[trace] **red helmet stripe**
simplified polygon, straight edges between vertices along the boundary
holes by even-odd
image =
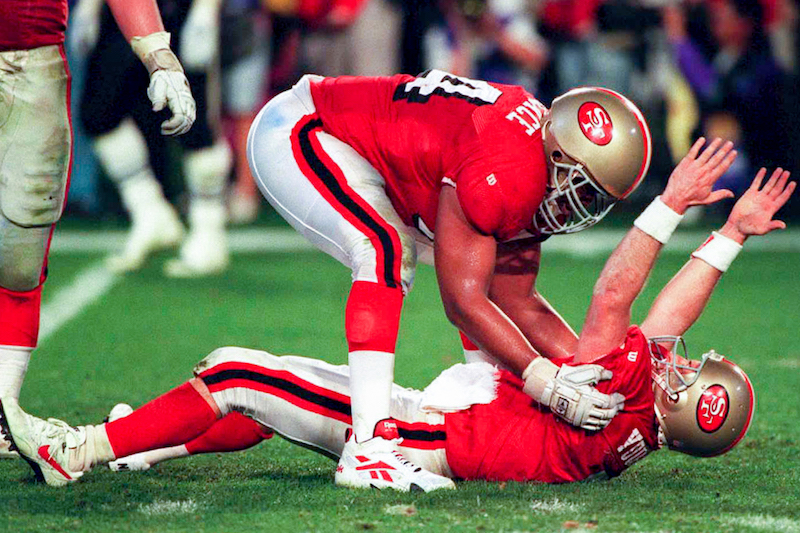
[[[629,194],[637,187],[642,180],[649,166],[652,152],[652,144],[650,132],[646,122],[640,110],[626,97],[610,89],[599,87],[593,87],[598,91],[606,93],[616,97],[622,101],[626,106],[630,108],[637,120],[643,133],[644,146],[642,163],[637,177],[629,188],[622,195],[622,199]]]

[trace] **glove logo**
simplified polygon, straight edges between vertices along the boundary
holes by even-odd
[[[710,387],[704,391],[698,403],[696,414],[699,427],[706,433],[712,433],[718,430],[722,426],[726,419],[729,411],[729,398],[726,389],[722,386],[717,384]]]
[[[557,400],[557,403],[555,409],[556,414],[564,416],[567,413],[569,405],[569,401],[565,398],[562,397]]]
[[[578,121],[581,127],[583,134],[593,143],[600,146],[605,146],[611,142],[613,135],[613,125],[609,116],[605,109],[595,102],[586,102],[579,107],[578,114]]]

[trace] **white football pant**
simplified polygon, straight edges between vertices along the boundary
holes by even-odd
[[[275,356],[266,352],[236,347],[224,347],[214,351],[196,366],[194,373],[205,382],[223,417],[233,410],[243,413],[291,441],[332,457],[339,457],[345,444],[345,432],[351,425],[349,386],[349,367],[335,366],[319,360],[293,356]],[[440,412],[420,409],[422,392],[393,385],[390,414],[397,422],[402,441],[398,449],[406,458],[421,467],[436,474],[452,477],[445,455],[444,415]]]

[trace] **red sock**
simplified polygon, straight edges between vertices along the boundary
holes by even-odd
[[[401,288],[391,288],[373,282],[357,281],[352,284],[346,307],[346,319],[345,330],[350,352],[365,350],[394,353],[399,327],[400,318],[404,295]]]
[[[119,458],[145,451],[184,444],[204,433],[217,421],[218,413],[209,403],[205,397],[198,392],[190,381],[152,400],[127,416],[106,424],[106,431],[115,456]]]
[[[229,452],[244,450],[272,437],[274,433],[268,430],[252,419],[238,412],[234,411],[218,420],[203,434],[185,444],[187,451],[193,455],[202,453]]]
[[[38,338],[42,284],[32,290],[25,292],[16,292],[0,287],[0,345],[28,347],[36,347]]]

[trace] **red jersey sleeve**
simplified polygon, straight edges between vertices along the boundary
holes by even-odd
[[[546,184],[546,168],[541,137],[533,140],[526,139],[525,149],[521,150],[519,146],[483,147],[472,157],[465,161],[456,179],[459,202],[469,222],[481,233],[494,236],[499,241],[511,239],[532,225],[534,215],[544,197]]]

